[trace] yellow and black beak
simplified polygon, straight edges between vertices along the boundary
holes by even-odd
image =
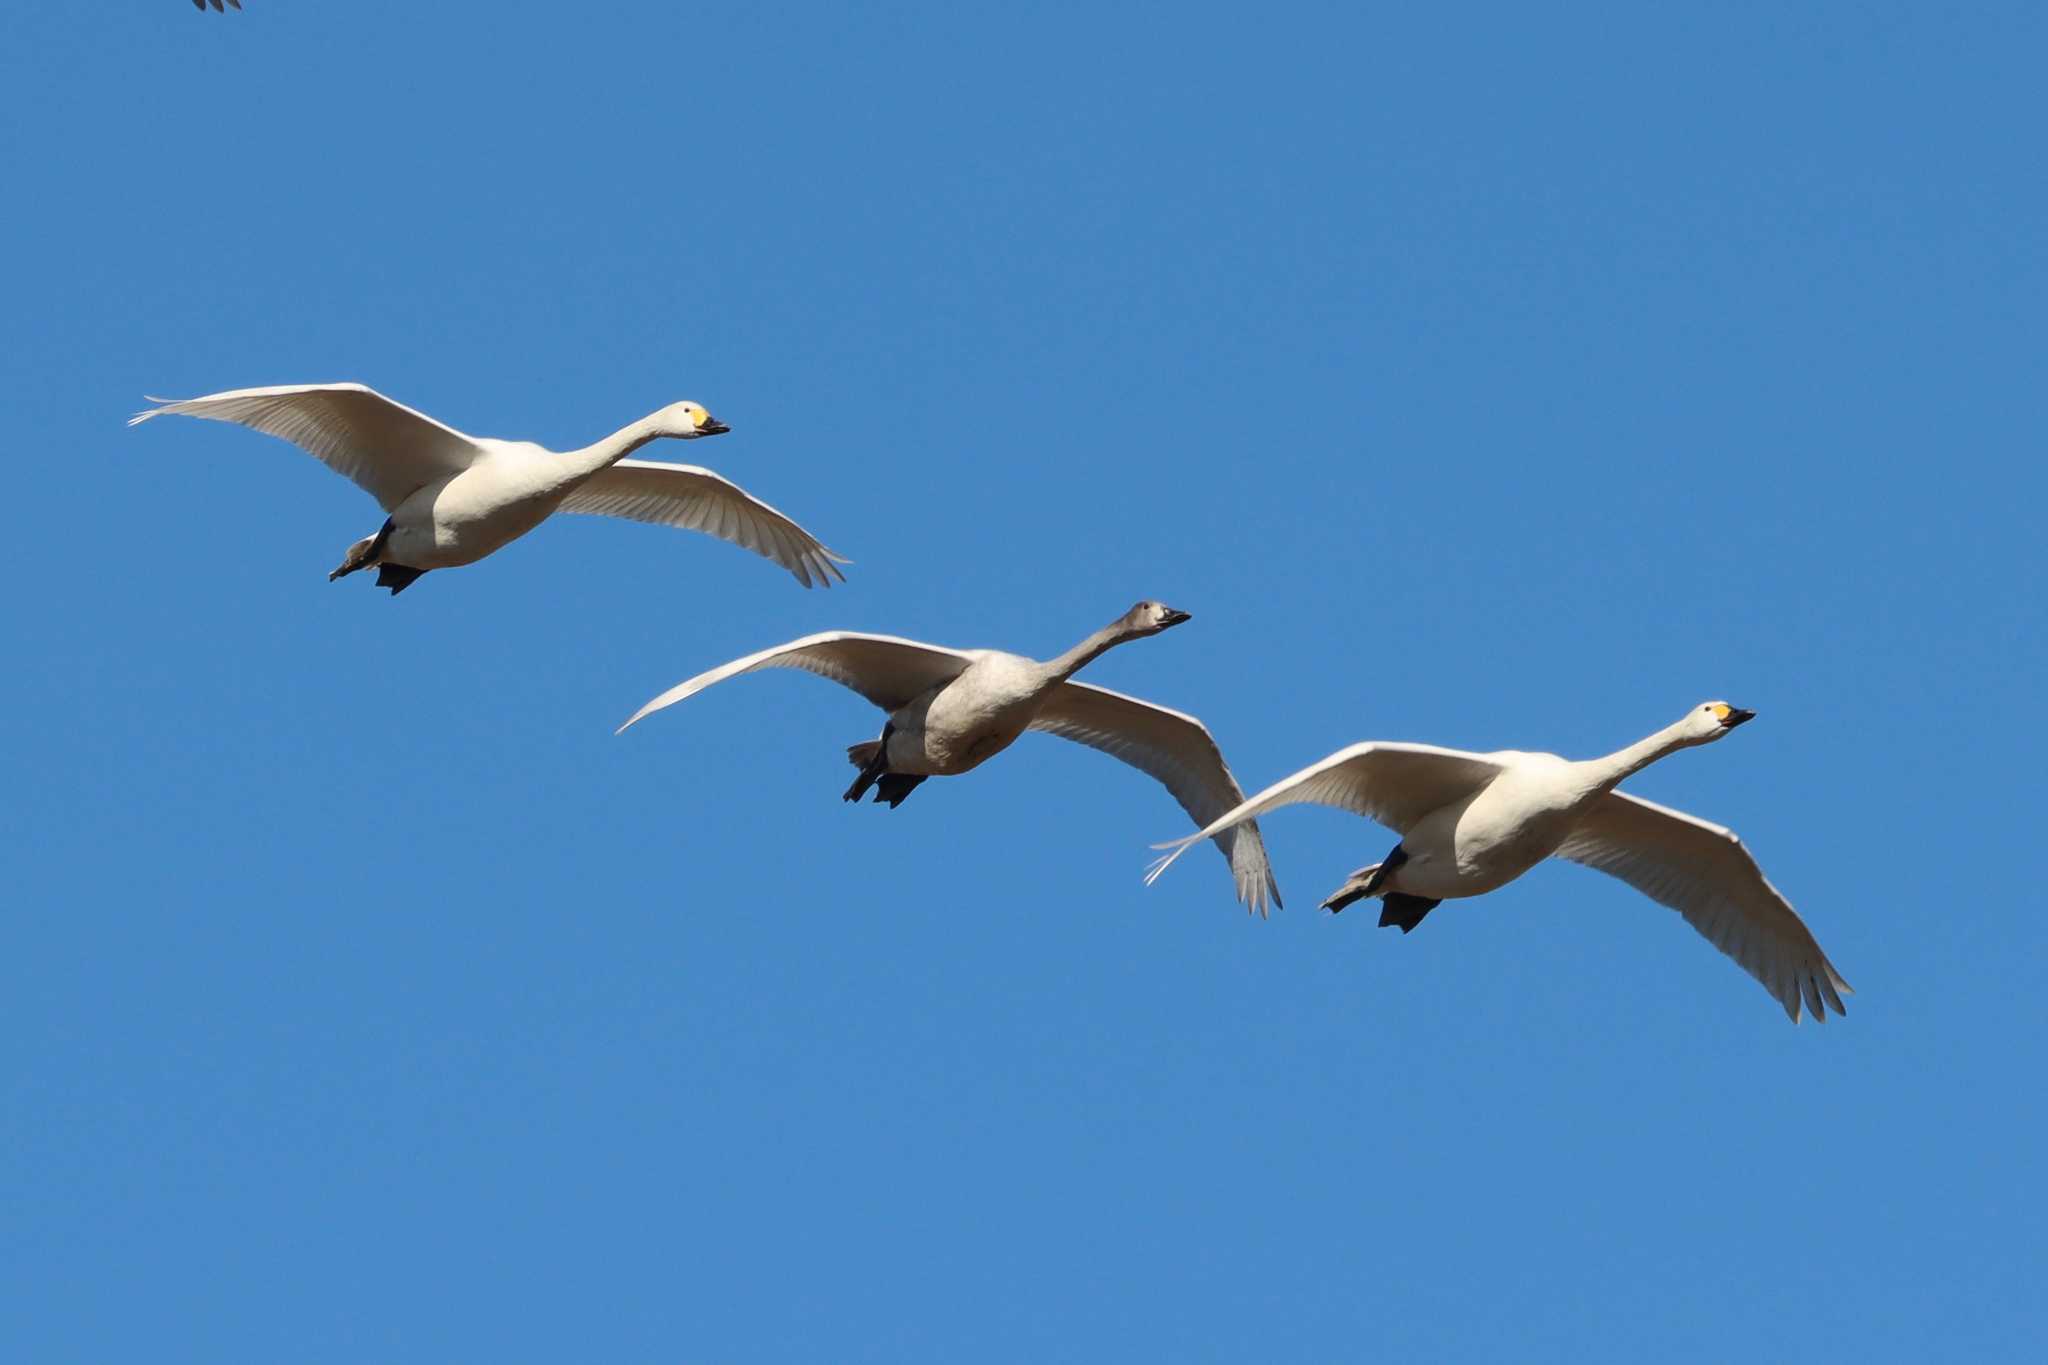
[[[1721,704],[1716,707],[1723,729],[1733,729],[1755,718],[1756,711]]]
[[[708,415],[699,426],[697,432],[698,436],[707,436],[727,433],[732,429],[726,424]]]

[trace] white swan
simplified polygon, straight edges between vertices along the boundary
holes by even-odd
[[[656,438],[692,439],[729,431],[696,402],[674,403],[590,446],[559,454],[533,443],[467,436],[357,383],[246,388],[161,405],[130,418],[131,426],[168,413],[239,423],[297,444],[372,494],[390,515],[379,531],[352,546],[329,580],[376,565],[379,584],[397,594],[428,570],[471,564],[537,526],[554,512],[603,514],[706,532],[765,556],[792,572],[805,587],[840,577],[839,558],[789,518],[708,469],[623,458]]]
[[[1709,701],[1671,726],[1605,758],[1575,762],[1547,753],[1474,753],[1414,744],[1358,743],[1282,780],[1184,839],[1157,846],[1172,850],[1147,873],[1148,885],[1190,845],[1280,806],[1309,802],[1339,807],[1386,824],[1402,836],[1385,861],[1359,870],[1323,904],[1334,912],[1363,897],[1382,897],[1381,926],[1396,925],[1407,933],[1442,899],[1474,896],[1496,889],[1552,854],[1611,874],[1672,909],[1764,985],[1797,1024],[1803,1004],[1821,1022],[1851,989],[1829,962],[1814,937],[1732,831],[1613,789],[1619,782],[1665,754],[1718,740],[1755,713]]]
[[[847,756],[861,771],[843,799],[856,802],[872,784],[876,801],[896,807],[928,776],[966,773],[1007,747],[1027,729],[1047,731],[1118,757],[1161,781],[1194,820],[1207,821],[1244,799],[1208,730],[1193,717],[1069,678],[1077,670],[1116,644],[1153,635],[1189,619],[1189,614],[1148,600],[1046,663],[993,650],[955,650],[895,637],[848,632],[824,632],[756,653],[698,675],[655,697],[619,727],[619,731],[726,678],[764,668],[795,667],[831,679],[859,693],[889,715],[879,739],[850,746]],[[1212,835],[1233,869],[1238,895],[1248,908],[1262,914],[1281,900],[1255,823],[1245,823]]]

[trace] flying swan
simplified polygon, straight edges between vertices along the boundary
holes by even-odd
[[[162,405],[131,417],[130,427],[168,413],[239,423],[297,444],[372,494],[390,515],[377,533],[354,544],[329,579],[377,566],[377,584],[395,595],[429,570],[471,564],[526,533],[557,511],[607,515],[705,532],[763,555],[793,573],[804,586],[829,583],[845,562],[785,515],[708,469],[624,458],[656,438],[696,439],[729,431],[698,403],[677,402],[585,448],[559,453],[529,442],[470,437],[357,383],[248,388],[179,401],[149,399]]]
[[[861,771],[842,799],[857,802],[872,785],[876,801],[897,807],[929,776],[964,774],[1006,748],[1028,729],[1045,731],[1101,750],[1157,778],[1197,823],[1212,819],[1244,799],[1209,731],[1192,716],[1071,679],[1075,672],[1114,645],[1150,636],[1190,619],[1189,614],[1153,601],[1140,601],[1130,611],[1049,662],[993,650],[955,650],[892,636],[827,631],[732,661],[679,684],[644,704],[619,730],[723,680],[758,669],[784,667],[809,671],[853,689],[888,714],[880,738],[850,746],[847,757]],[[1212,835],[1231,865],[1239,898],[1260,915],[1281,902],[1256,823],[1234,821]]]
[[[1509,882],[1552,854],[1612,874],[1683,917],[1762,984],[1797,1024],[1802,1005],[1823,1023],[1828,1007],[1845,1014],[1841,993],[1852,993],[1810,932],[1731,830],[1615,790],[1619,782],[1664,755],[1720,739],[1755,714],[1718,701],[1701,704],[1671,726],[1604,758],[1572,762],[1553,754],[1504,751],[1482,754],[1408,743],[1366,742],[1350,746],[1282,780],[1185,838],[1157,846],[1170,851],[1148,871],[1148,885],[1191,844],[1282,806],[1308,802],[1346,809],[1394,828],[1402,837],[1384,861],[1357,871],[1322,904],[1334,913],[1366,896],[1382,898],[1380,925],[1411,931],[1440,900],[1481,895]]]

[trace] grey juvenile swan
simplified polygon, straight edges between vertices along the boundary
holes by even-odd
[[[994,650],[955,650],[895,637],[848,632],[814,634],[734,661],[684,681],[646,703],[619,730],[727,678],[764,668],[795,667],[831,679],[861,694],[889,715],[879,739],[852,745],[846,753],[860,772],[843,797],[856,802],[873,786],[876,800],[895,808],[928,776],[966,773],[1009,746],[1027,729],[1041,730],[1089,745],[1133,765],[1160,780],[1195,821],[1208,821],[1244,799],[1211,735],[1195,717],[1070,679],[1075,672],[1114,645],[1151,636],[1189,619],[1190,614],[1146,600],[1054,659],[1043,662]],[[1245,820],[1211,836],[1231,864],[1240,900],[1262,915],[1281,901],[1256,824]]]
[[[1381,926],[1410,931],[1441,901],[1491,892],[1553,854],[1614,875],[1673,910],[1764,985],[1797,1024],[1802,1005],[1823,1023],[1828,1008],[1845,1013],[1840,994],[1851,992],[1811,933],[1732,831],[1616,790],[1618,782],[1667,754],[1719,740],[1755,715],[1721,701],[1693,707],[1679,722],[1605,758],[1573,762],[1550,753],[1476,753],[1416,744],[1365,741],[1289,776],[1168,848],[1146,877],[1149,885],[1190,845],[1278,807],[1305,802],[1336,806],[1396,829],[1402,838],[1382,862],[1356,871],[1323,905],[1334,912],[1366,896],[1382,898]]]
[[[171,413],[238,423],[297,444],[373,495],[389,515],[380,531],[355,543],[329,579],[377,566],[377,583],[396,595],[428,570],[472,564],[537,526],[554,512],[602,514],[702,531],[759,553],[792,572],[803,585],[829,584],[841,560],[796,523],[709,469],[624,458],[657,438],[696,439],[730,430],[693,401],[673,404],[589,446],[560,454],[533,443],[467,436],[358,383],[248,388],[162,404],[132,417],[130,426]]]

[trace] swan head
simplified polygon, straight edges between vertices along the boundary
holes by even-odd
[[[689,439],[726,433],[730,430],[729,426],[713,418],[702,405],[692,401],[684,401],[669,405],[656,414],[654,420],[664,434],[680,439]]]
[[[1735,707],[1724,701],[1708,701],[1695,706],[1680,724],[1684,727],[1687,739],[1693,743],[1708,743],[1720,739],[1735,728],[1755,718],[1755,711]]]
[[[1191,614],[1170,607],[1163,603],[1148,599],[1136,603],[1123,618],[1122,625],[1132,636],[1146,636],[1155,634],[1191,619]]]

